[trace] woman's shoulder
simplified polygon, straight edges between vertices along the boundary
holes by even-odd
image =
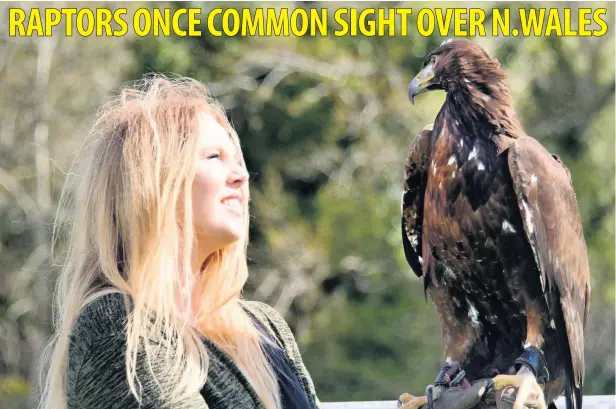
[[[281,314],[277,310],[271,306],[265,303],[260,301],[248,300],[243,299],[241,302],[244,306],[252,312],[256,311],[260,313],[265,314],[268,316],[274,317],[277,319],[282,318]]]
[[[86,304],[77,315],[69,335],[68,349],[69,377],[78,375],[85,364],[95,356],[104,361],[115,360],[114,365],[123,362],[122,350],[126,340],[126,334],[127,310],[123,295],[119,293],[108,293],[99,296]]]
[[[96,409],[106,407],[109,399],[125,403],[125,396],[129,396],[124,374],[124,355],[126,312],[124,297],[118,293],[109,293],[100,296],[89,302],[82,308],[73,324],[69,339],[67,377],[67,399],[69,408],[87,407]],[[128,404],[124,407],[133,407]]]
[[[115,337],[125,333],[129,300],[122,294],[118,292],[102,294],[85,305],[79,313],[74,323],[71,335],[72,340],[84,339],[87,340],[103,337]]]

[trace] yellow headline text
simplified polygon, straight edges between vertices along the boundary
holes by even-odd
[[[28,9],[11,7],[8,14],[9,35],[23,37],[42,37],[56,35],[90,37],[116,37],[132,34],[142,37],[149,36],[211,36],[215,37],[256,36],[297,36],[353,36],[379,37],[408,36],[414,31],[425,37],[434,35],[459,37],[480,36],[604,36],[608,29],[605,8],[540,8],[498,9],[488,10],[477,8],[308,8],[255,8],[216,8],[204,11],[200,8],[140,8],[129,13],[126,8],[36,8]]]

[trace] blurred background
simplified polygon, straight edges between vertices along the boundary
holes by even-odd
[[[50,298],[62,243],[51,254],[50,237],[60,191],[72,161],[92,123],[97,108],[121,86],[151,71],[191,76],[206,83],[224,105],[241,138],[251,176],[252,206],[250,277],[244,297],[268,302],[284,315],[292,327],[321,401],[392,400],[404,392],[421,393],[434,379],[443,361],[440,327],[433,305],[424,299],[422,281],[414,276],[404,259],[400,232],[400,204],[405,156],[420,128],[432,122],[445,97],[441,91],[420,96],[414,107],[407,101],[407,85],[419,69],[424,55],[443,41],[442,36],[421,37],[411,24],[407,37],[286,37],[274,38],[156,37],[88,38],[56,36],[48,38],[13,38],[8,36],[8,7],[62,7],[68,4],[0,3],[0,165],[0,408],[21,409],[35,405],[38,357],[50,333]],[[516,109],[527,132],[564,160],[572,174],[585,229],[592,273],[592,301],[586,343],[586,394],[615,394],[614,233],[614,138],[615,134],[614,3],[583,3],[583,7],[607,7],[608,35],[601,37],[484,37],[474,39],[500,61],[507,73]],[[204,13],[215,7],[413,7],[479,7],[486,10],[489,25],[492,7],[569,7],[576,21],[578,3],[319,3],[109,3],[70,3],[70,7],[172,7],[201,7]]]

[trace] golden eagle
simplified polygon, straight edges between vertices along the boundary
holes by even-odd
[[[402,236],[406,259],[417,276],[423,276],[426,293],[430,294],[441,322],[446,361],[434,385],[445,388],[453,374],[463,372],[465,381],[496,377],[494,381],[519,386],[529,380],[540,387],[541,405],[555,408],[553,402],[564,390],[568,409],[581,409],[584,372],[584,336],[590,301],[589,265],[578,205],[568,170],[558,157],[549,153],[540,143],[526,134],[513,109],[505,75],[499,63],[473,42],[466,40],[445,41],[425,57],[421,71],[410,83],[408,93],[411,104],[418,94],[433,90],[445,90],[446,98],[433,124],[424,128],[411,147],[405,167],[405,180],[402,201]]]

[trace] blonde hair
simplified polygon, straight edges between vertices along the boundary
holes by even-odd
[[[229,354],[249,380],[267,409],[281,408],[276,377],[260,345],[260,335],[241,305],[241,292],[248,275],[246,257],[248,241],[248,205],[246,200],[244,211],[246,228],[244,238],[208,257],[201,275],[192,271],[191,255],[194,242],[191,195],[197,151],[198,115],[205,112],[212,115],[230,132],[245,167],[238,138],[223,110],[210,95],[204,85],[190,78],[171,78],[158,74],[145,77],[103,107],[86,144],[90,154],[79,156],[84,166],[74,199],[72,227],[68,229],[68,252],[61,270],[54,299],[54,334],[44,356],[41,409],[62,409],[66,407],[66,378],[69,338],[74,322],[83,308],[102,295],[117,291],[130,298],[133,308],[128,317],[126,352],[127,376],[131,391],[139,401],[137,359],[146,359],[148,364],[163,351],[172,364],[167,370],[173,378],[164,391],[164,398],[171,403],[199,391],[205,382],[209,360],[200,333]],[[189,309],[198,304],[197,328],[189,325],[178,309]],[[68,203],[70,185],[68,179],[61,200],[61,208]],[[154,334],[162,342],[156,346],[144,341]],[[58,217],[54,231],[54,243],[60,226]]]

